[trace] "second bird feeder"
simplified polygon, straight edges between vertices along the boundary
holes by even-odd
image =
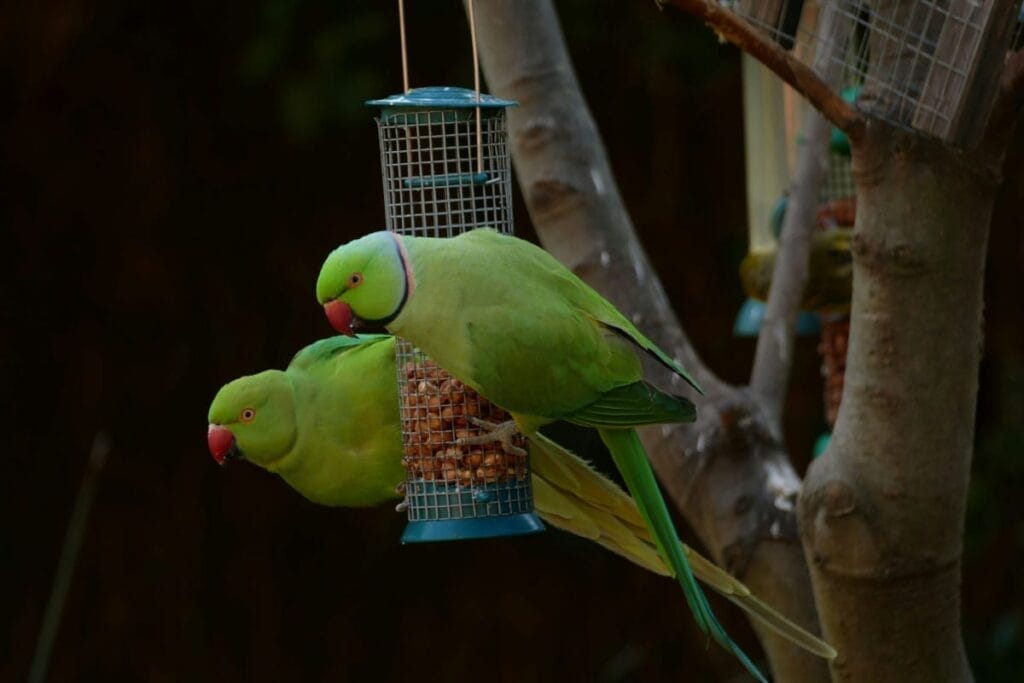
[[[533,511],[533,496],[525,439],[516,439],[517,453],[506,452],[499,443],[465,445],[459,441],[486,433],[485,423],[497,424],[509,419],[509,415],[448,374],[408,342],[399,339],[396,353],[403,433],[403,443],[409,523],[402,537],[402,543],[518,535],[538,532],[545,528]],[[460,88],[430,86],[368,102],[377,112],[387,229],[403,235],[448,238],[475,228],[489,227],[507,234],[512,234],[511,167],[507,142],[506,109],[516,103]]]

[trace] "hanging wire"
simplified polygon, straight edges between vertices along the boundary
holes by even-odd
[[[477,173],[483,173],[483,157],[482,140],[481,109],[479,105],[481,93],[480,90],[480,73],[475,23],[474,0],[468,0],[468,15],[470,27],[474,75],[474,87],[476,99],[478,105],[476,108],[476,134],[477,156]]]
[[[398,0],[399,20],[400,28],[401,55],[403,79],[403,91],[408,93],[410,89],[409,81],[408,68],[406,37],[406,31],[404,9],[404,0]]]

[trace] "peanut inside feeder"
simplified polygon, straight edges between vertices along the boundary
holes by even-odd
[[[475,421],[479,420],[498,425],[510,419],[509,414],[451,376],[428,358],[421,363],[407,361],[403,368],[404,383],[401,390],[404,452],[404,463],[409,481],[445,481],[467,486],[525,480],[528,472],[526,455],[504,452],[500,443],[467,445],[460,442],[465,439],[486,434],[488,430]],[[512,443],[525,450],[526,440],[518,434]]]
[[[516,433],[505,446],[489,428],[509,421],[510,415],[449,374],[404,340],[399,340],[397,353],[408,517],[409,523],[402,537],[403,543],[529,534],[544,530],[533,510],[532,486],[525,437]],[[466,444],[465,440],[482,436],[481,443]]]

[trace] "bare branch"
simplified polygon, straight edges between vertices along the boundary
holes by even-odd
[[[761,62],[806,99],[830,121],[844,132],[853,140],[859,139],[863,134],[865,119],[856,109],[844,100],[822,79],[810,68],[793,55],[758,32],[748,22],[715,4],[704,0],[655,0],[659,5],[675,7],[703,21],[722,38],[732,43]]]
[[[764,319],[759,335],[751,378],[751,390],[759,399],[777,435],[781,440],[781,422],[792,361],[796,321],[808,274],[808,257],[821,185],[827,170],[831,125],[815,110],[809,109],[805,116],[803,144],[800,148],[783,227]],[[836,24],[837,13],[834,5],[823,9],[819,20],[822,30],[828,34],[834,32],[840,39],[832,43],[820,44],[815,55],[815,69],[823,75],[822,84],[831,90],[840,81],[841,71],[833,53],[836,45],[844,44],[849,27]]]
[[[781,437],[781,424],[793,354],[796,321],[808,274],[808,258],[820,187],[827,168],[827,154],[831,125],[814,110],[807,112],[804,134],[804,140],[791,188],[764,318],[758,338],[750,384],[751,390],[759,400],[777,435]]]

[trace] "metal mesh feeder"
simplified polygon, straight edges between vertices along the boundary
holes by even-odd
[[[533,494],[525,438],[515,437],[509,453],[499,443],[466,445],[459,441],[487,433],[486,424],[498,424],[510,418],[508,414],[444,371],[407,341],[399,339],[396,348],[409,522],[401,540],[405,543],[522,535],[544,530],[533,509]],[[512,234],[511,167],[507,142],[506,109],[516,103],[497,98],[461,88],[435,87],[417,89],[366,103],[377,109],[387,229],[407,236],[450,237],[484,226]]]
[[[976,143],[989,118],[999,79],[978,79],[975,74],[984,72],[983,64],[1001,61],[1015,38],[1018,7],[972,0],[717,0],[718,4],[740,16],[794,53],[838,90],[846,86],[863,85],[863,93],[857,108],[881,120],[965,147]]]

